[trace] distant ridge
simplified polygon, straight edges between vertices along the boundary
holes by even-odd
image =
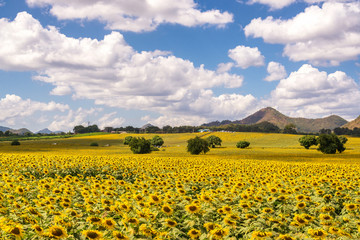
[[[261,109],[248,117],[241,120],[234,121],[230,123],[237,124],[244,124],[248,125],[257,124],[263,122],[269,122],[277,126],[282,129],[289,124],[294,124],[298,132],[302,132],[309,133],[311,132],[316,133],[323,129],[332,129],[343,126],[343,125],[348,123],[346,120],[336,115],[332,115],[324,118],[313,119],[301,118],[292,118],[285,115],[273,108],[269,107]],[[206,126],[210,126],[213,124],[211,123],[203,125]]]
[[[31,131],[25,128],[20,128],[22,129],[14,130],[15,129],[8,130],[11,132],[15,134],[21,135],[25,135],[23,134],[30,132],[28,133],[33,133]]]
[[[37,132],[36,133],[36,134],[40,133],[41,134],[52,134],[53,132],[47,128],[41,130]]]
[[[0,126],[0,131],[2,131],[4,133],[9,130],[11,130],[11,128]]]
[[[355,128],[360,128],[360,116],[359,116],[354,120],[349,122],[343,126],[342,127],[351,129],[352,130]]]

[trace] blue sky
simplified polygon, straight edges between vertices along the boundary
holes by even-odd
[[[159,126],[197,125],[214,120],[234,120],[241,119],[264,107],[271,106],[290,116],[316,118],[337,114],[350,121],[360,114],[359,62],[360,48],[360,2],[351,0],[206,0],[137,0],[131,1],[121,0],[95,1],[81,0],[0,0],[0,112],[0,126],[15,128],[25,127],[33,131],[48,128],[54,131],[69,131],[76,125],[88,123],[115,127],[131,125],[140,126],[149,123]]]

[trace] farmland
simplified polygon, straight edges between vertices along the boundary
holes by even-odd
[[[168,134],[160,135],[165,141],[165,147],[146,155],[135,155],[122,143],[127,134],[108,134],[57,139],[22,141],[20,146],[10,146],[10,142],[0,142],[0,229],[1,236],[7,239],[195,239],[359,239],[359,207],[360,201],[359,180],[360,138],[349,138],[346,151],[341,154],[325,155],[313,148],[307,150],[298,145],[298,135],[250,133],[214,133],[223,140],[222,146],[213,149],[205,155],[192,156],[186,152],[186,141],[190,138],[204,134]],[[251,144],[249,148],[239,149],[234,146],[238,140],[248,140]],[[96,141],[99,147],[89,146]],[[143,134],[146,139],[155,136]]]

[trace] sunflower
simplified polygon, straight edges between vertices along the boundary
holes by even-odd
[[[281,233],[277,239],[278,240],[294,240],[296,239],[287,234],[284,235],[282,234]]]
[[[198,230],[196,229],[192,229],[188,231],[188,235],[189,235],[191,239],[195,239],[199,237],[201,234],[202,233]]]
[[[165,219],[165,225],[169,227],[174,227],[178,224],[177,223],[175,220],[169,219]]]
[[[161,201],[160,197],[154,194],[152,194],[148,197],[150,198],[150,202],[157,204],[161,202]]]
[[[309,229],[308,232],[308,234],[312,236],[313,238],[318,239],[325,239],[327,235],[327,232],[321,229]]]
[[[219,228],[212,230],[210,233],[213,239],[221,239],[229,234],[229,229],[227,228]]]
[[[115,239],[120,240],[129,240],[129,238],[125,235],[122,233],[118,231],[114,231],[112,234]]]
[[[320,216],[319,216],[321,220],[328,221],[332,220],[334,218],[327,214],[320,214]]]
[[[208,232],[209,232],[216,229],[216,228],[220,228],[221,226],[217,224],[209,222],[208,222],[204,224],[204,226]]]
[[[357,205],[355,204],[345,204],[346,209],[349,211],[354,211],[357,207]]]
[[[86,231],[82,231],[82,235],[83,235],[89,239],[101,239],[103,235],[102,233],[96,230],[84,230]]]
[[[23,233],[22,229],[20,225],[15,225],[17,226],[8,226],[6,230],[6,232],[7,232],[15,236],[17,237],[15,238],[22,238],[23,234]]]
[[[306,207],[306,203],[304,202],[300,202],[296,204],[296,206],[298,209],[302,209]]]
[[[225,213],[231,213],[232,212],[232,208],[228,206],[223,206],[222,209],[223,209]]]
[[[329,229],[329,233],[337,235],[340,235],[341,231],[341,229],[334,227],[330,227]]]
[[[40,225],[36,224],[37,225],[33,225],[32,227],[38,235],[42,235],[44,231],[43,230],[43,229]]]
[[[173,213],[173,209],[168,205],[164,205],[163,207],[162,205],[161,211],[165,213],[165,214],[169,216],[170,215]]]
[[[114,220],[111,218],[107,218],[103,220],[102,223],[103,226],[108,229],[112,229],[114,228],[116,224]]]
[[[53,226],[48,229],[49,235],[51,237],[56,239],[60,239],[65,238],[67,237],[67,233],[65,229],[61,226],[54,225],[56,226]]]
[[[272,234],[271,232],[255,231],[252,234],[252,238],[255,239],[264,239],[273,235]]]
[[[224,223],[231,226],[235,226],[236,225],[236,221],[233,220],[227,217],[224,218]]]
[[[86,220],[86,221],[91,223],[95,225],[101,225],[102,221],[102,219],[98,217],[94,216],[89,216]]]
[[[191,205],[186,205],[185,208],[186,211],[193,214],[194,213],[196,213],[200,211],[200,207],[194,204],[189,204]]]
[[[272,213],[273,211],[273,209],[269,208],[265,208],[261,211],[264,213]]]

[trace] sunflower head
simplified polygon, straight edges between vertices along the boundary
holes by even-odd
[[[103,235],[102,233],[96,230],[86,230],[81,233],[88,239],[101,239]]]

